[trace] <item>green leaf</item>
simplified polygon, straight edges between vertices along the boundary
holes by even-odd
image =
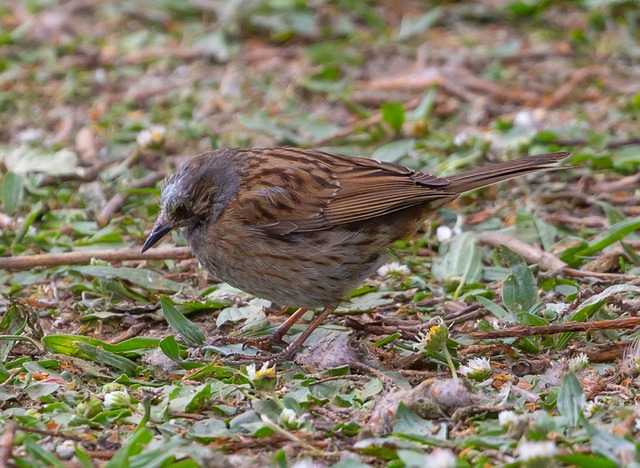
[[[564,463],[565,465],[580,468],[616,468],[618,465],[614,462],[606,458],[597,455],[577,454],[563,455],[556,455],[554,458]]]
[[[205,335],[199,328],[178,311],[170,300],[165,296],[160,296],[159,299],[163,313],[168,324],[178,335],[180,335],[187,345],[194,347],[202,345],[205,340]]]
[[[387,162],[397,162],[415,148],[417,142],[413,139],[402,139],[385,144],[376,150],[371,156],[372,159]]]
[[[423,35],[444,15],[444,9],[441,7],[435,7],[430,9],[427,13],[416,18],[408,16],[403,16],[398,34],[398,39],[403,40],[416,35]]]
[[[189,437],[204,443],[216,440],[221,438],[225,439],[235,437],[229,430],[224,422],[218,419],[212,418],[208,418],[196,422],[192,425],[189,433]]]
[[[160,343],[160,347],[166,356],[179,365],[184,369],[190,370],[193,369],[201,368],[205,365],[201,362],[197,362],[187,361],[183,360],[182,355],[182,351],[180,346],[172,335],[171,335],[164,338]]]
[[[1,198],[4,209],[9,215],[13,215],[17,212],[22,200],[24,192],[24,177],[20,174],[12,172],[7,172],[2,179],[1,194]]]
[[[639,229],[640,229],[640,216],[623,220],[611,226],[606,230],[590,242],[587,247],[579,251],[576,255],[584,257],[595,254],[613,243],[622,239],[631,233]]]
[[[11,243],[11,249],[14,250],[16,246],[20,243],[30,228],[36,220],[48,211],[48,207],[43,201],[37,201],[33,206],[17,230],[14,238]]]
[[[402,103],[383,103],[381,107],[382,115],[383,119],[396,133],[400,133],[402,129],[402,126],[405,120],[405,112],[404,107]]]
[[[558,395],[557,404],[558,411],[564,416],[565,416],[571,425],[574,426],[579,422],[585,402],[585,396],[581,385],[573,372],[572,372],[565,375]]]
[[[503,321],[512,322],[516,322],[517,318],[506,310],[496,303],[482,296],[476,296],[477,301],[499,319]]]
[[[145,289],[150,290],[177,292],[184,288],[181,284],[167,279],[158,273],[148,269],[121,267],[115,267],[104,265],[85,265],[83,266],[76,266],[70,267],[70,270],[76,271],[81,274],[103,279],[111,279],[115,278],[128,281]]]
[[[569,245],[568,248],[561,252],[558,256],[559,258],[572,266],[575,266],[581,263],[585,257],[591,256],[601,251],[610,245],[624,238],[628,235],[640,229],[640,217],[634,217],[625,219],[616,223],[587,243],[580,239],[567,238],[563,243]]]
[[[92,338],[81,335],[61,334],[55,335],[49,335],[42,338],[42,342],[46,349],[51,352],[72,355],[77,349],[76,342],[84,342],[96,347],[99,347],[112,353],[122,354],[128,357],[135,357],[141,355],[144,350],[158,348],[161,339],[153,338],[138,337],[129,339],[116,344],[112,344]]]
[[[396,434],[422,436],[429,436],[433,435],[434,423],[431,421],[423,418],[411,410],[402,402],[400,402],[397,409],[396,416],[396,421],[393,427],[393,433]]]
[[[116,369],[123,371],[130,376],[137,374],[137,365],[127,358],[105,349],[105,343],[97,340],[82,336],[74,335],[50,335],[42,338],[42,342],[44,349],[50,352],[83,358],[111,366]]]
[[[48,451],[43,448],[30,436],[26,438],[25,446],[26,450],[29,455],[44,464],[40,466],[44,466],[58,468],[63,468],[66,466],[58,460],[53,453]]]
[[[122,371],[129,376],[133,376],[137,374],[137,364],[126,358],[97,347],[91,345],[87,343],[78,342],[78,348],[82,353],[85,356],[93,361],[103,363],[109,366]]]
[[[503,281],[503,301],[508,311],[517,316],[522,313],[527,312],[535,306],[539,301],[537,290],[537,285],[533,274],[523,259],[504,245],[500,245],[500,253],[502,257],[511,269],[511,274]]]
[[[122,446],[105,466],[105,468],[130,468],[130,458],[140,453],[147,444],[153,439],[153,435],[147,428],[134,432],[133,432],[126,444]]]
[[[473,283],[480,280],[482,271],[481,254],[480,250],[477,245],[474,233],[470,232],[465,232],[461,234],[453,237],[451,241],[442,244],[439,250],[441,258],[435,260],[433,264],[433,274],[436,279],[448,282],[453,281],[462,282],[465,284]]]

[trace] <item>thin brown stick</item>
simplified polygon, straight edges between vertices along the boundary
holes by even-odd
[[[640,326],[640,317],[629,317],[625,318],[589,322],[571,322],[540,326],[520,326],[497,330],[478,331],[469,334],[469,336],[475,339],[486,339],[516,337],[525,337],[537,335],[545,335],[569,332],[576,332],[611,329],[631,329]]]
[[[21,425],[16,425],[16,430],[38,434],[53,437],[58,437],[72,440],[78,442],[87,442],[87,438],[81,436],[73,433],[65,433],[58,431],[53,431],[51,430],[34,428]]]
[[[571,268],[562,268],[561,273],[567,276],[582,278],[593,278],[605,280],[636,280],[640,279],[640,275],[632,275],[620,273],[595,272],[583,270],[579,270]]]
[[[516,253],[521,256],[529,263],[533,263],[538,264],[543,271],[557,271],[561,270],[567,266],[567,264],[554,256],[538,247],[521,241],[511,235],[488,231],[480,234],[479,239],[483,242],[496,247],[503,244]]]
[[[599,194],[603,192],[615,192],[627,190],[635,190],[640,182],[640,173],[634,175],[628,176],[615,181],[597,183],[588,188],[588,192],[594,194]]]
[[[348,137],[354,133],[359,129],[366,129],[382,122],[382,113],[378,113],[364,120],[360,120],[338,131],[323,138],[314,141],[313,144],[317,146],[322,145],[335,140]],[[420,99],[411,99],[403,104],[406,109],[413,109],[420,103]]]
[[[626,341],[614,342],[609,342],[593,346],[591,343],[588,347],[578,348],[572,351],[574,355],[581,353],[586,353],[590,363],[597,363],[612,362],[623,357],[625,351],[633,342],[631,339]]]
[[[88,263],[93,259],[103,260],[112,262],[153,260],[184,259],[192,258],[193,255],[188,247],[172,247],[174,248],[152,249],[142,254],[139,248],[131,248],[107,250],[91,250],[51,254],[31,255],[12,257],[6,257],[0,258],[0,269],[9,270],[21,270],[42,267],[48,267]]]
[[[581,84],[589,79],[601,77],[607,74],[607,70],[602,67],[589,67],[573,72],[571,77],[568,82],[558,88],[550,98],[547,104],[548,107],[554,107],[566,101],[577,88]]]
[[[114,195],[107,203],[96,218],[99,226],[102,227],[106,226],[110,221],[115,213],[118,211],[129,195],[125,190]],[[157,182],[165,177],[165,172],[159,171],[148,175],[140,179],[134,181],[126,188],[135,189],[145,188],[153,185]]]
[[[4,425],[4,430],[0,439],[0,468],[8,468],[10,459],[12,458],[12,452],[14,444],[15,434],[18,425],[14,422],[9,422]]]
[[[112,459],[116,452],[117,451],[111,450],[95,450],[93,451],[89,450],[85,450],[85,454],[92,459],[97,459],[108,460]]]
[[[510,102],[518,104],[532,106],[539,102],[540,98],[537,93],[525,90],[512,84],[500,83],[485,79],[478,76],[469,70],[463,68],[453,77],[455,81],[460,83],[466,88],[485,95],[489,94],[492,95],[495,101],[503,103],[508,103]]]
[[[608,149],[614,149],[623,147],[627,146],[640,145],[640,137],[632,137],[627,139],[615,140],[609,142],[604,146]],[[562,146],[584,146],[590,143],[586,139],[576,138],[574,139],[557,139],[552,143]]]

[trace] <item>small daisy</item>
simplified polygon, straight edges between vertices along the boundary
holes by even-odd
[[[577,372],[586,369],[589,364],[588,356],[584,353],[580,353],[573,357],[568,360],[568,367],[571,372]]]
[[[296,429],[300,427],[303,423],[305,419],[305,415],[299,417],[294,410],[288,408],[284,408],[279,416],[280,422],[286,426],[291,429]]]
[[[598,405],[596,403],[588,401],[587,403],[586,401],[582,409],[583,414],[586,418],[590,418],[592,417],[595,410],[598,409]]]
[[[384,277],[388,276],[392,276],[407,275],[411,273],[410,269],[405,265],[401,264],[395,261],[384,265],[377,270],[378,275]]]
[[[439,226],[436,229],[436,237],[439,242],[445,242],[462,233],[463,217],[458,215],[455,225],[451,228],[445,225]]]
[[[131,399],[126,391],[115,391],[113,392],[109,392],[104,395],[104,405],[106,409],[125,408],[131,406]]]
[[[430,327],[426,333],[420,332],[417,337],[417,344],[413,347],[419,352],[429,352],[440,351],[446,346],[446,342],[448,338],[448,330],[446,325],[440,318],[437,324]]]
[[[488,376],[491,371],[491,364],[488,358],[474,358],[470,359],[467,363],[459,368],[460,373],[470,379],[478,381],[481,381],[488,377]]]
[[[546,459],[551,458],[558,453],[556,445],[553,441],[529,441],[522,439],[518,445],[517,450],[519,457],[518,459],[522,461],[540,459]]]
[[[510,411],[506,410],[505,411],[501,411],[498,415],[498,419],[501,426],[503,427],[507,427],[507,428],[512,426],[518,418],[518,416],[514,411]]]
[[[149,148],[156,149],[160,148],[164,145],[166,133],[165,127],[157,125],[154,125],[147,129],[141,131],[137,136],[136,140],[138,144],[141,148]]]
[[[260,369],[256,370],[255,364],[252,364],[246,367],[247,376],[251,381],[255,381],[265,379],[272,379],[276,377],[276,372],[275,367],[269,367],[269,362],[265,362]]]
[[[428,456],[425,464],[431,468],[454,468],[457,464],[457,458],[451,450],[442,448],[435,448]]]

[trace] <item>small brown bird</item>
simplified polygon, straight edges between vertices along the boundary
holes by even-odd
[[[267,358],[280,363],[291,358],[306,339],[335,309],[351,290],[385,263],[386,251],[395,241],[405,239],[415,232],[429,216],[464,192],[535,172],[556,169],[555,163],[569,155],[565,152],[536,155],[508,162],[489,165],[460,174],[441,178],[396,164],[305,149],[277,147],[248,149],[223,149],[194,157],[168,178],[161,195],[161,212],[141,251],[146,251],[173,229],[184,228],[187,241],[200,263],[216,277],[242,290],[280,305],[302,307],[284,322],[268,339],[246,341],[260,347],[283,343],[282,339],[293,324],[301,318],[308,308],[324,307],[304,331],[280,353]]]

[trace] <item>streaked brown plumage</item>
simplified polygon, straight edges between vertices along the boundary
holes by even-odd
[[[220,279],[240,289],[278,304],[306,308],[325,307],[310,325],[276,360],[287,359],[318,325],[337,307],[347,293],[384,263],[386,250],[396,241],[407,238],[417,230],[426,218],[464,192],[534,172],[555,169],[555,163],[570,153],[545,154],[487,166],[445,178],[440,178],[399,165],[317,151],[292,148],[258,148],[254,149],[224,149],[194,157],[167,179],[162,195],[162,210],[152,232],[143,247],[144,252],[171,230],[182,227],[193,252],[206,269]],[[273,337],[278,342],[303,312],[283,324]]]

